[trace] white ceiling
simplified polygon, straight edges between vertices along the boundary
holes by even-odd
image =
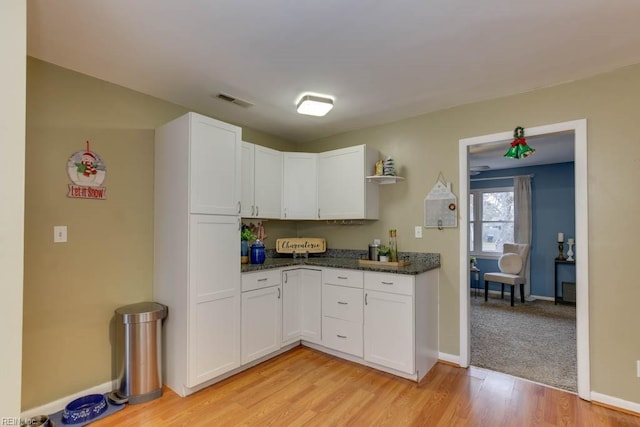
[[[520,0],[405,0],[397,1],[345,0],[28,0],[28,55],[160,98],[227,121],[255,128],[295,142],[304,142],[359,128],[390,122],[461,104],[517,93],[586,77],[640,62],[640,0],[572,0],[550,1]],[[335,108],[323,119],[296,114],[295,100],[306,90],[335,96]],[[213,98],[221,92],[255,104],[247,109]]]
[[[516,159],[504,157],[513,139],[472,146],[469,149],[468,163],[470,171],[481,172],[488,170],[506,169],[523,167],[544,165],[574,161],[575,153],[574,146],[575,140],[573,132],[569,132],[528,137],[525,130],[526,143],[536,151],[526,158]]]

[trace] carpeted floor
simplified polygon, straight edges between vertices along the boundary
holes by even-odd
[[[471,365],[509,374],[573,392],[577,391],[576,342],[576,315],[575,306],[565,305],[556,305],[552,302],[538,300],[521,304],[517,301],[514,307],[510,306],[508,292],[503,300],[496,296],[489,295],[489,301],[485,302],[483,292],[476,297],[471,296]]]

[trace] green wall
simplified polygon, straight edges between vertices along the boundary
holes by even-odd
[[[459,355],[459,229],[425,229],[421,240],[413,238],[413,227],[422,224],[424,199],[440,172],[453,184],[453,192],[459,195],[458,151],[459,139],[507,131],[519,126],[529,127],[586,118],[588,131],[588,183],[590,307],[591,391],[631,402],[640,402],[640,380],[636,375],[636,362],[640,357],[640,339],[635,325],[640,325],[640,312],[637,308],[640,292],[634,267],[637,251],[633,249],[640,215],[640,198],[635,187],[640,180],[640,122],[638,115],[640,100],[640,66],[633,66],[592,78],[513,96],[466,105],[389,124],[346,133],[314,142],[310,147],[318,151],[365,143],[378,149],[382,156],[392,156],[407,181],[381,187],[381,220],[358,226],[338,226],[306,222],[299,227],[299,234],[307,236],[324,236],[331,248],[363,248],[375,237],[385,238],[388,228],[398,229],[399,250],[441,252],[442,266],[440,280],[440,352]]]
[[[111,380],[109,323],[116,307],[151,297],[153,230],[153,128],[187,111],[182,107],[33,59],[28,61],[27,116],[27,159],[22,408],[31,408]],[[635,281],[633,239],[640,210],[640,201],[633,187],[640,179],[640,123],[637,112],[640,99],[640,65],[584,80],[523,94],[458,107],[296,146],[255,130],[244,129],[245,140],[285,151],[319,151],[366,143],[393,157],[405,182],[381,187],[381,219],[360,225],[340,226],[317,222],[273,222],[266,225],[276,233],[326,237],[330,248],[365,248],[373,238],[386,238],[388,228],[397,228],[399,250],[437,252],[442,254],[440,281],[440,352],[459,354],[459,229],[425,230],[423,239],[413,239],[413,227],[423,223],[423,200],[441,171],[458,194],[458,139],[510,130],[519,125],[527,127],[584,118],[588,119],[590,327],[592,391],[628,401],[640,403],[640,381],[636,376],[636,360],[640,359],[640,340],[634,326],[640,323],[640,311],[636,309],[640,288]],[[88,138],[107,164],[107,201],[67,200],[65,164],[70,154],[80,149]],[[69,243],[52,244],[52,226],[68,225]]]
[[[112,325],[114,310],[120,306],[151,299],[153,271],[153,218],[154,128],[186,112],[186,108],[31,58],[27,62],[27,115],[26,152],[24,310],[22,388],[22,409],[29,409],[109,381],[116,376],[112,369],[113,336]],[[66,162],[72,153],[84,149],[87,139],[106,164],[106,200],[67,199]],[[293,144],[252,129],[243,129],[244,140],[279,149],[292,149]],[[68,243],[53,243],[53,225],[67,225]],[[286,223],[278,228],[280,233],[289,234]]]

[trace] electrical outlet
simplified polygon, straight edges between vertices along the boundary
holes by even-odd
[[[415,238],[422,238],[422,226],[415,226]]]
[[[65,242],[67,242],[67,227],[65,226],[54,226],[54,243]]]

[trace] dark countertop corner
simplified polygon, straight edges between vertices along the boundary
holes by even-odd
[[[409,252],[399,253],[399,258],[411,261],[410,265],[404,267],[360,265],[358,260],[365,255],[364,251],[338,250],[329,250],[321,256],[310,256],[307,258],[302,257],[294,259],[290,256],[286,258],[272,252],[268,254],[264,264],[241,264],[241,273],[281,268],[286,267],[297,267],[302,266],[340,268],[400,274],[415,275],[440,267],[440,254],[434,253],[423,253]]]

